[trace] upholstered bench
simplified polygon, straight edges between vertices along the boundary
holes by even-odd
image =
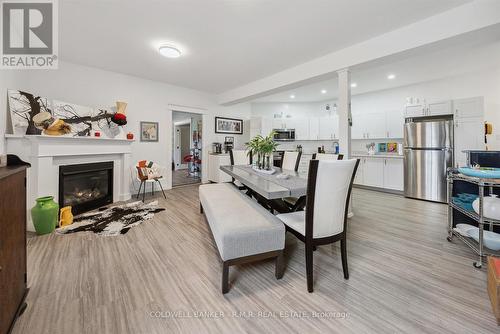
[[[283,252],[285,241],[285,228],[281,221],[232,185],[227,183],[201,185],[199,189],[200,211],[205,214],[223,263],[222,284],[222,293],[227,293],[229,289],[229,266],[239,264],[256,261],[268,258],[276,258],[275,275],[277,279],[282,278],[284,269]]]

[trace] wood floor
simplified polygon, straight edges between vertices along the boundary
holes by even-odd
[[[201,178],[198,177],[188,176],[187,168],[182,170],[173,170],[172,173],[172,185],[174,186],[178,186],[192,184],[196,184],[201,182]]]
[[[444,205],[406,199],[399,196],[356,189],[354,193],[354,216],[349,223],[348,244],[350,280],[343,279],[339,245],[320,246],[314,257],[315,292],[307,294],[303,244],[288,234],[286,241],[287,268],[283,279],[278,281],[274,276],[274,261],[269,261],[232,268],[230,273],[231,289],[225,296],[220,293],[221,266],[204,218],[198,212],[197,185],[167,191],[167,200],[157,196],[160,203],[167,210],[156,215],[154,219],[130,230],[126,235],[115,237],[101,237],[91,234],[50,235],[30,238],[28,246],[28,282],[31,289],[27,299],[28,307],[15,326],[13,333],[301,333],[494,333],[500,332],[492,315],[486,289],[486,271],[472,268],[475,257],[461,242],[450,243],[446,241],[446,209]]]

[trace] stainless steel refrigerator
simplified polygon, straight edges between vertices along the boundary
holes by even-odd
[[[453,118],[410,118],[405,120],[404,131],[404,192],[406,197],[414,198],[445,203],[447,200],[447,189],[446,176],[447,168],[453,166]]]

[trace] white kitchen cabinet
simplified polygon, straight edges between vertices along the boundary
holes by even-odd
[[[384,178],[384,159],[378,158],[366,158],[365,156],[363,163],[363,185],[382,188],[384,185],[383,176]]]
[[[309,140],[319,140],[319,129],[320,119],[316,117],[309,119]]]
[[[308,140],[309,138],[309,119],[305,118],[290,118],[292,119],[287,119],[286,124],[287,128],[290,129],[295,129],[295,139],[298,140]]]
[[[426,108],[427,107],[423,104],[417,104],[413,105],[407,105],[405,108],[405,117],[418,117],[425,116],[427,111]]]
[[[358,168],[356,172],[355,178],[353,182],[354,184],[359,185],[363,185],[363,170],[364,158],[357,158],[360,160],[359,163]],[[356,158],[355,156],[354,158]]]
[[[404,187],[404,174],[403,159],[399,158],[384,158],[384,164],[383,171],[384,169],[383,182],[383,188],[388,189],[403,191]]]
[[[366,113],[353,115],[353,124],[351,130],[351,135],[352,139],[371,139],[386,138],[387,133],[386,128],[386,117],[385,112],[373,112],[371,113]]]
[[[466,155],[462,152],[465,150],[485,150],[484,139],[484,125],[483,118],[463,118],[455,120],[454,137],[454,153],[455,167],[462,167],[466,165]]]
[[[331,117],[323,117],[319,119],[319,139],[322,140],[327,140],[338,139],[339,123],[338,115],[335,115]]]
[[[220,166],[226,166],[230,165],[230,158],[229,154],[214,154],[210,153],[208,156],[208,180],[214,182],[218,183],[227,182],[231,182],[232,178],[227,174],[220,170]]]
[[[266,136],[272,131],[273,127],[273,119],[269,118],[261,117],[252,117],[250,121],[250,138],[252,138],[258,135]]]
[[[466,165],[466,155],[462,152],[465,150],[485,150],[484,137],[484,101],[483,97],[473,97],[475,98],[458,99],[453,101],[454,119],[454,163],[455,167],[461,167]]]
[[[404,117],[402,111],[397,110],[395,111],[387,111],[385,116],[386,134],[386,138],[403,138],[404,136],[403,132],[404,124]]]
[[[352,116],[353,120],[352,128],[351,129],[351,138],[354,139],[366,139],[366,119],[363,114],[357,114]]]
[[[386,138],[386,117],[385,112],[374,112],[372,113],[368,113],[364,116],[365,120],[363,124],[365,129],[365,139],[371,139]]]
[[[474,97],[476,98],[458,99],[453,101],[453,106],[455,119],[470,118],[482,118],[484,115],[484,101],[483,97]]]
[[[448,115],[453,113],[452,108],[452,102],[448,100],[446,101],[442,101],[418,104],[413,105],[409,105],[405,107],[405,117],[414,117],[431,116],[444,115]]]
[[[286,127],[285,122],[286,124],[285,119],[279,118],[274,118],[276,119],[272,119],[272,128],[275,129],[285,129]]]
[[[272,119],[268,118],[262,118],[261,126],[261,130],[260,134],[263,136],[266,136],[270,134],[273,129],[272,123]]]
[[[404,174],[403,159],[399,157],[391,157],[387,158],[383,157],[358,157],[360,161],[354,182],[354,184],[393,190],[404,191]]]
[[[442,101],[440,102],[436,102],[428,103],[427,108],[427,116],[446,115],[452,114],[452,102],[450,101]]]

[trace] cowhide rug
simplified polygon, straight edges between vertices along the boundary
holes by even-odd
[[[145,221],[153,218],[154,214],[166,210],[163,208],[159,208],[157,200],[146,204],[140,201],[129,203],[122,205],[114,206],[98,212],[90,212],[74,217],[73,224],[60,228],[56,229],[56,232],[62,234],[74,233],[84,231],[90,231],[103,236],[114,236],[127,233],[131,227],[136,226]]]

